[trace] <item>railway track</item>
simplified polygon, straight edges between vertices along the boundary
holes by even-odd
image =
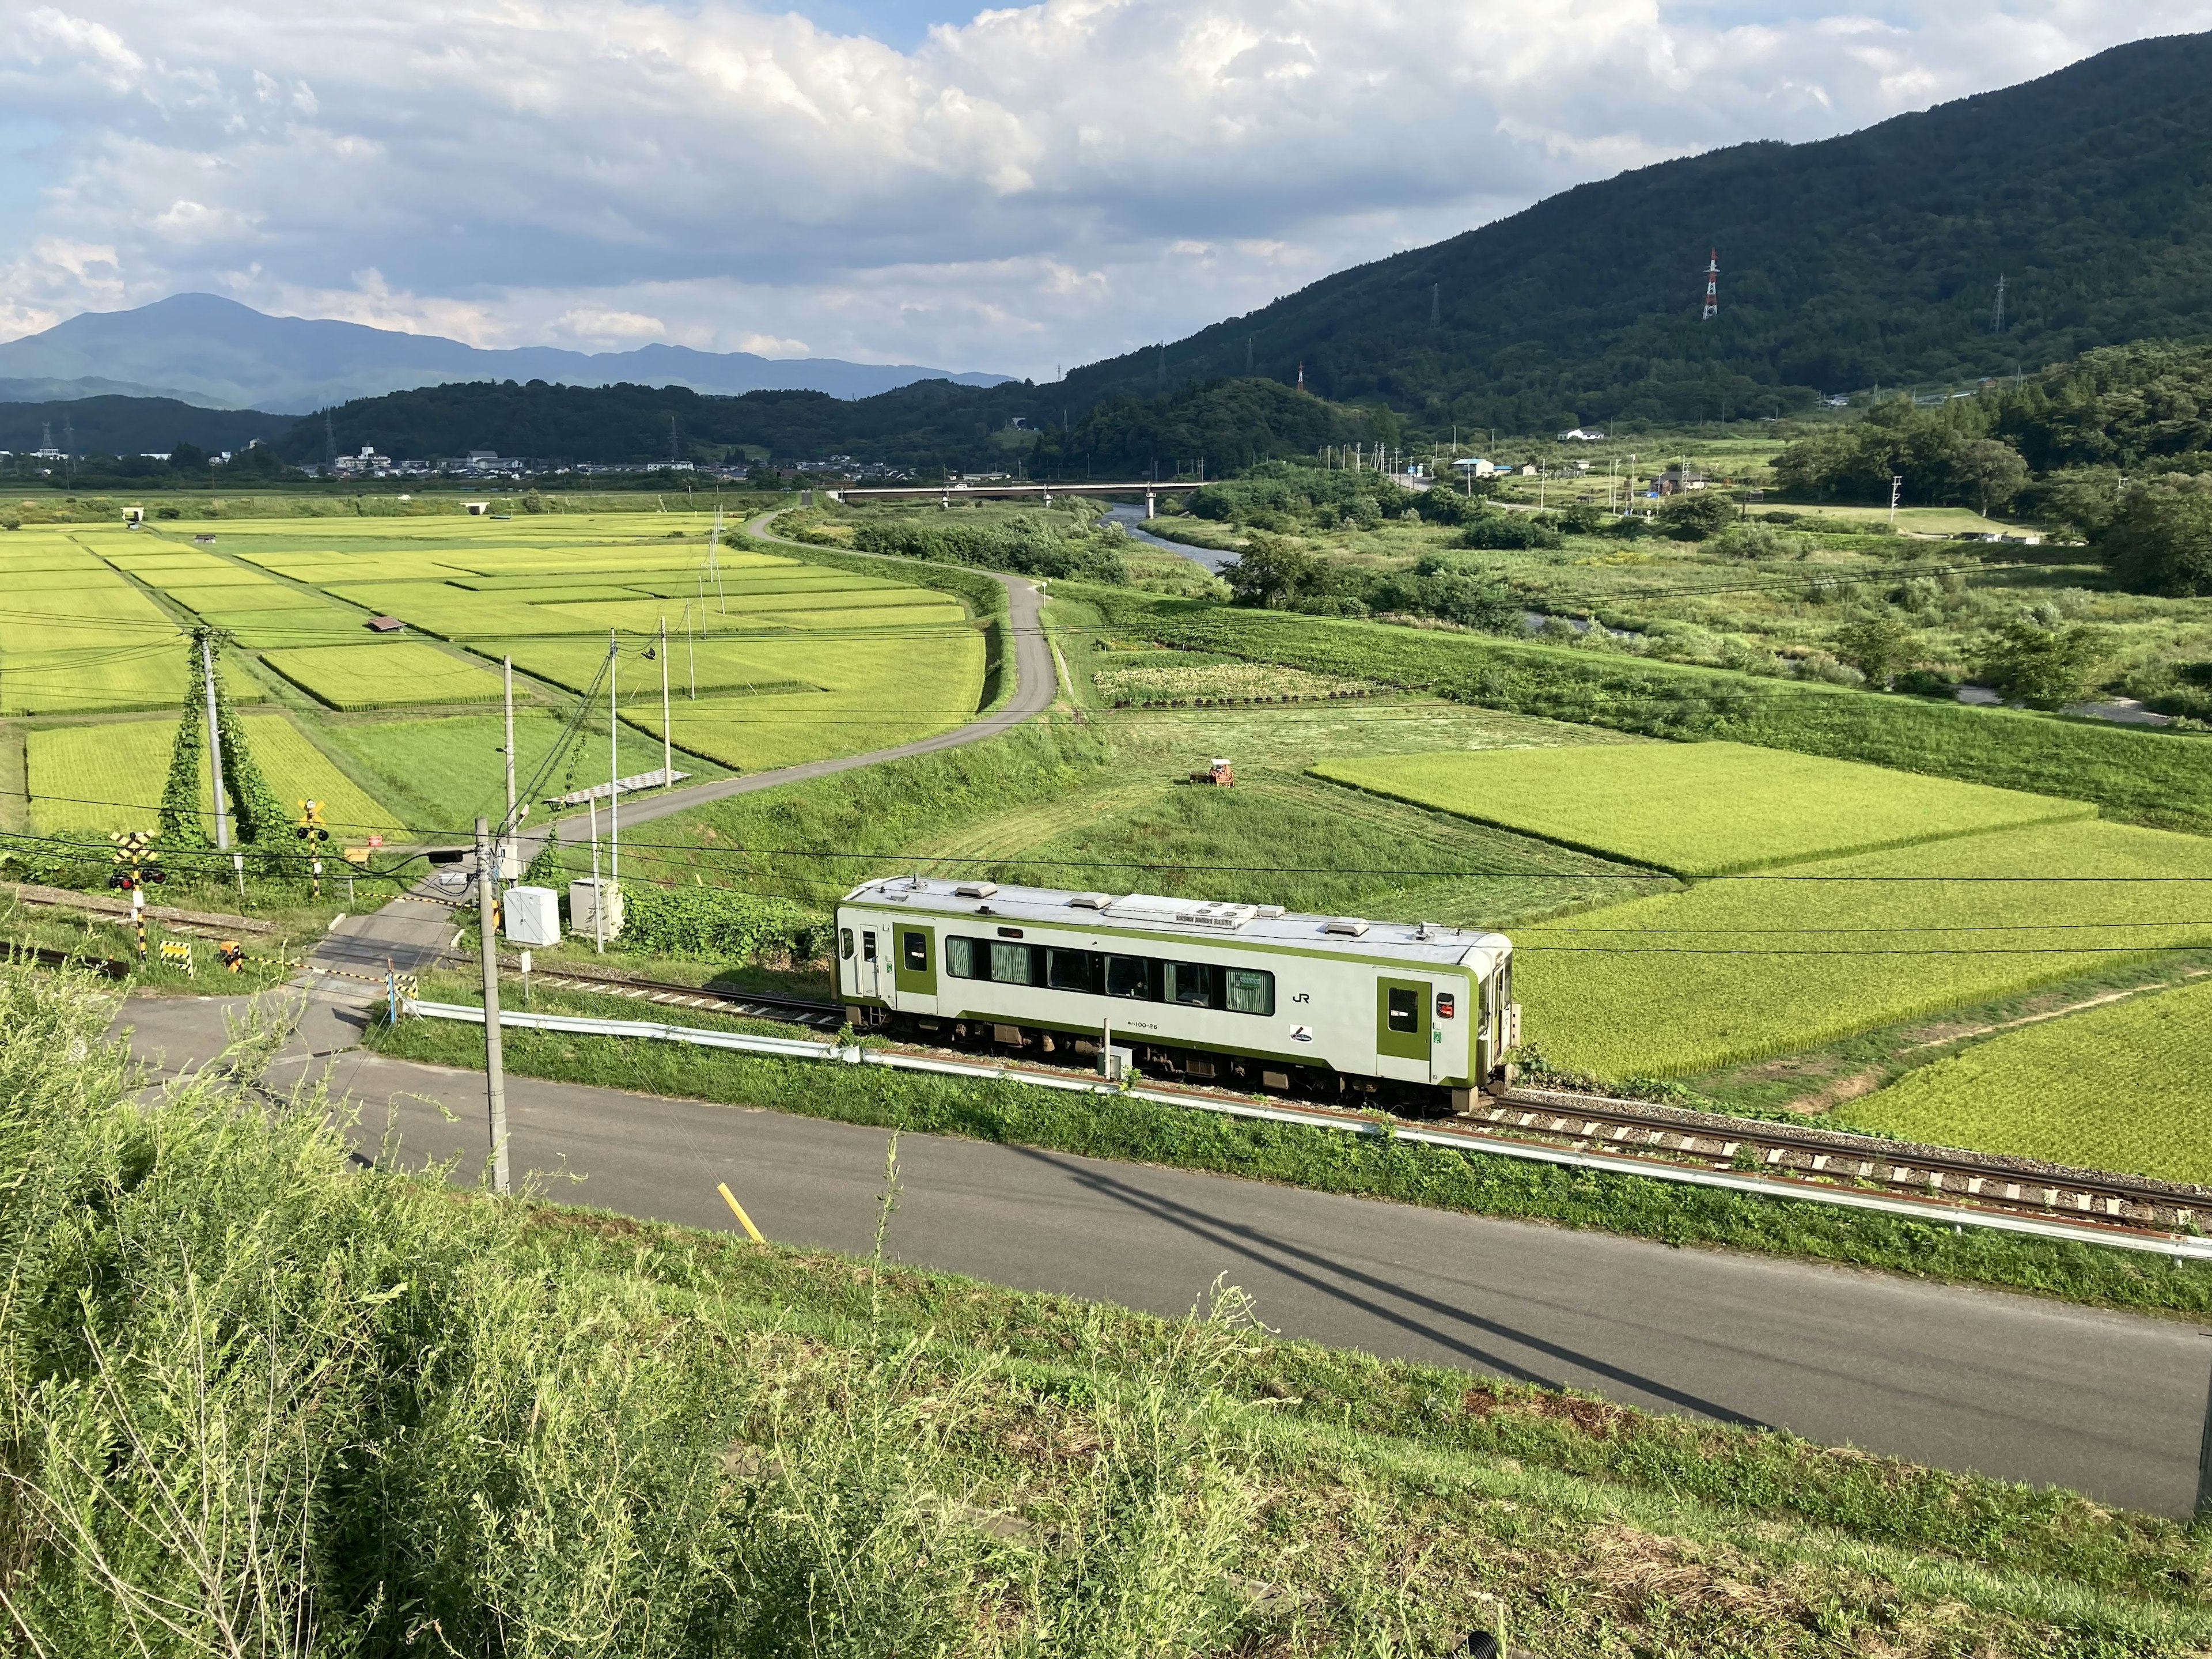
[[[1473,1109],[1431,1126],[1443,1131],[1594,1152],[1624,1159],[1760,1176],[1784,1194],[1790,1185],[1815,1183],[1928,1201],[1933,1208],[1974,1208],[2159,1233],[2188,1233],[2212,1225],[2212,1188],[2073,1169],[2030,1160],[1921,1146],[1819,1127],[1732,1118],[1601,1096],[1516,1086],[1480,1097]],[[839,1005],[801,999],[564,971],[534,975],[538,982],[673,1006],[715,1009],[834,1030],[844,1023]],[[1330,1106],[1272,1099],[1322,1120],[1359,1116]],[[1243,1098],[1200,1085],[1181,1083],[1168,1087],[1204,1099]],[[1009,1060],[1009,1068],[1055,1073],[1065,1069]]]
[[[2159,1232],[2190,1232],[2212,1223],[2212,1188],[2058,1166],[2032,1160],[1909,1144],[1844,1132],[1736,1119],[1568,1091],[1510,1087],[1450,1121],[1511,1137],[1702,1168],[1762,1174],[1781,1184],[1813,1182],[2049,1218],[2103,1223]]]

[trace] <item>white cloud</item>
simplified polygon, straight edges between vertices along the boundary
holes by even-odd
[[[1812,138],[2045,71],[2126,37],[2212,26],[2212,3],[2154,0],[2126,10],[2077,0],[2012,0],[1999,10],[1903,0],[1875,14],[1802,0],[1731,7],[1726,17],[1644,0],[1048,0],[934,27],[910,52],[730,0],[399,0],[355,10],[240,0],[198,9],[91,0],[26,8],[0,0],[0,108],[52,131],[19,195],[37,205],[0,223],[0,334],[198,287],[295,314],[329,315],[501,345],[553,339],[614,349],[647,340],[1044,374],[1249,310],[1328,270],[1450,234],[1583,179],[1747,137]]]

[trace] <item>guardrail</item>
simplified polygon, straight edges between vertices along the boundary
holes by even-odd
[[[988,1060],[966,1060],[820,1041],[692,1028],[658,1023],[501,1011],[501,1026],[564,1033],[664,1041],[737,1052],[1021,1084],[1079,1093],[1131,1097],[1224,1115],[1294,1124],[1608,1173],[1898,1216],[1936,1225],[1972,1226],[2071,1243],[2100,1245],[2185,1259],[2212,1260],[2212,1238],[2009,1214],[1944,1200],[1888,1194],[1542,1146],[1456,1127],[1428,1127],[1325,1108],[1255,1102],[1167,1089],[1129,1086],[1077,1074],[1058,1073]],[[401,1013],[482,1025],[485,1017],[482,1007],[410,1000],[400,1001]]]

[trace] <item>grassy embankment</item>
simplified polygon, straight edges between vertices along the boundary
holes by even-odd
[[[271,1109],[252,1097],[252,1060],[142,1103],[124,1055],[101,1040],[111,1005],[76,981],[0,971],[0,1255],[13,1292],[0,1310],[9,1538],[0,1579],[19,1638],[42,1653],[386,1650],[434,1631],[452,1651],[699,1653],[1446,1653],[1504,1604],[1516,1641],[1541,1653],[2181,1655],[2212,1640],[2204,1534],[2068,1497],[1821,1449],[1777,1434],[1649,1417],[1593,1401],[1264,1339],[1225,1300],[1216,1318],[1188,1323],[540,1206],[457,1195],[380,1166],[355,1168],[318,1098]]]
[[[739,1055],[676,1044],[511,1030],[503,1039],[507,1069],[526,1075],[1217,1173],[1430,1206],[1617,1232],[1679,1246],[1714,1245],[1843,1262],[1942,1280],[2005,1286],[2098,1305],[2191,1316],[2212,1312],[2212,1265],[1846,1212],[1827,1207],[1269,1122],[1235,1119],[1115,1097],[1074,1097],[1033,1087]],[[369,1045],[392,1056],[475,1069],[483,1064],[481,1028],[414,1018],[370,1028]],[[538,988],[535,1010],[789,1034],[787,1029],[685,1009],[644,1014],[634,1000]],[[481,989],[465,974],[425,975],[422,994],[432,1000],[477,1003]]]

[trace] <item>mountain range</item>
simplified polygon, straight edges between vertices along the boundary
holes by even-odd
[[[117,392],[167,397],[198,404],[296,414],[381,393],[457,381],[543,380],[585,387],[628,383],[683,386],[704,393],[732,395],[758,390],[811,390],[854,399],[929,379],[988,388],[1007,376],[908,365],[869,365],[829,358],[771,359],[748,353],[712,353],[660,343],[622,352],[588,354],[550,347],[484,349],[438,336],[412,334],[336,320],[274,317],[218,295],[185,293],[130,311],[82,313],[40,333],[0,343],[0,397],[27,402]]]

